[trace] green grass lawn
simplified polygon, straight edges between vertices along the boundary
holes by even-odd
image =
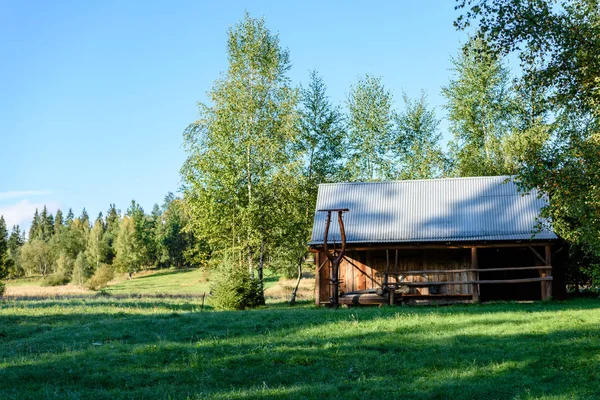
[[[125,280],[113,285],[107,287],[103,291],[113,294],[201,294],[204,292],[208,293],[210,290],[210,282],[205,281],[202,269],[186,269],[184,270],[166,270],[157,272],[150,275],[142,276],[137,276],[130,280]]]
[[[43,282],[43,277],[41,276],[34,276],[30,277],[24,277],[16,279],[6,281],[7,286],[13,286],[17,287],[22,286],[40,286]]]
[[[274,307],[249,311],[229,312],[201,311],[198,299],[131,298],[121,299],[95,297],[69,300],[20,300],[0,302],[0,399],[125,399],[158,398],[224,399],[259,398],[276,399],[299,398],[330,399],[385,398],[436,399],[590,399],[600,398],[600,300],[584,299],[550,303],[462,305],[446,307],[398,307],[346,309],[317,309],[306,303],[301,308]]]
[[[114,285],[108,286],[102,290],[110,294],[128,295],[132,294],[153,295],[159,295],[163,294],[170,295],[199,295],[210,292],[210,282],[205,281],[205,272],[201,269],[186,269],[182,270],[168,270],[160,271],[144,276],[135,276],[130,280],[124,280]],[[280,276],[272,275],[265,276],[265,289],[275,284]]]

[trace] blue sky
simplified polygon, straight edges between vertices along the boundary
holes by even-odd
[[[451,56],[455,55],[467,34],[455,31],[452,23],[456,15],[452,0],[368,2],[336,1],[232,1],[226,2],[204,1],[0,1],[0,166],[0,214],[4,214],[8,224],[18,223],[27,226],[35,208],[47,203],[51,210],[72,208],[77,215],[85,206],[93,218],[112,203],[124,211],[134,198],[148,211],[170,191],[176,192],[180,186],[179,169],[185,157],[182,147],[182,131],[196,116],[196,102],[204,100],[206,92],[227,64],[225,49],[227,28],[241,19],[245,9],[253,16],[264,16],[269,30],[279,33],[281,44],[289,48],[293,65],[290,76],[295,84],[306,83],[310,69],[317,69],[327,83],[331,99],[342,104],[352,83],[366,73],[382,76],[384,84],[395,96],[397,109],[402,107],[402,90],[414,98],[425,89],[440,118],[444,113],[440,88],[448,83]]]

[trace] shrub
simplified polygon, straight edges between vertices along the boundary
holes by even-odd
[[[65,285],[70,282],[70,277],[64,273],[60,272],[59,272],[52,274],[45,277],[42,282],[42,286],[58,286]]]
[[[80,252],[77,257],[74,266],[71,281],[72,282],[80,286],[82,286],[90,277],[92,275],[91,270],[91,266],[87,258],[83,252]]]
[[[253,280],[249,277],[246,269],[234,265],[228,260],[224,260],[218,267],[213,275],[211,290],[211,303],[218,309],[232,309],[241,310],[258,306],[264,303],[264,298],[262,294],[257,279]]]
[[[85,286],[92,290],[97,290],[106,287],[108,283],[114,278],[114,271],[112,266],[107,264],[101,264],[92,277],[86,282]]]
[[[4,282],[0,281],[0,296],[2,296],[4,294],[5,290],[5,286]]]

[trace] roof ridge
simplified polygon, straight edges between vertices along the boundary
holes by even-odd
[[[514,178],[514,175],[499,175],[495,176],[487,176],[465,177],[432,178],[430,179],[417,179],[397,180],[375,181],[346,182],[319,183],[319,186],[348,185],[360,185],[383,184],[400,183],[423,182],[444,181],[467,180],[488,180],[502,178],[509,179]]]

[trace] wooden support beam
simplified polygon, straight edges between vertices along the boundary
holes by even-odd
[[[531,246],[528,246],[528,247],[541,262],[546,265],[548,265],[549,264],[546,264],[546,260]]]
[[[552,283],[547,281],[541,281],[542,300],[548,300],[552,295]],[[552,264],[552,252],[551,245],[545,245],[545,261],[546,265],[551,266]],[[551,279],[551,271],[549,274],[547,270],[541,270],[540,274],[542,278],[546,278],[549,276]]]
[[[478,269],[478,256],[476,247],[471,247],[471,267],[474,271]],[[473,282],[472,287],[472,299],[474,303],[478,303],[480,300],[480,289],[479,284]],[[472,273],[472,281],[479,281],[479,273],[476,271]]]

